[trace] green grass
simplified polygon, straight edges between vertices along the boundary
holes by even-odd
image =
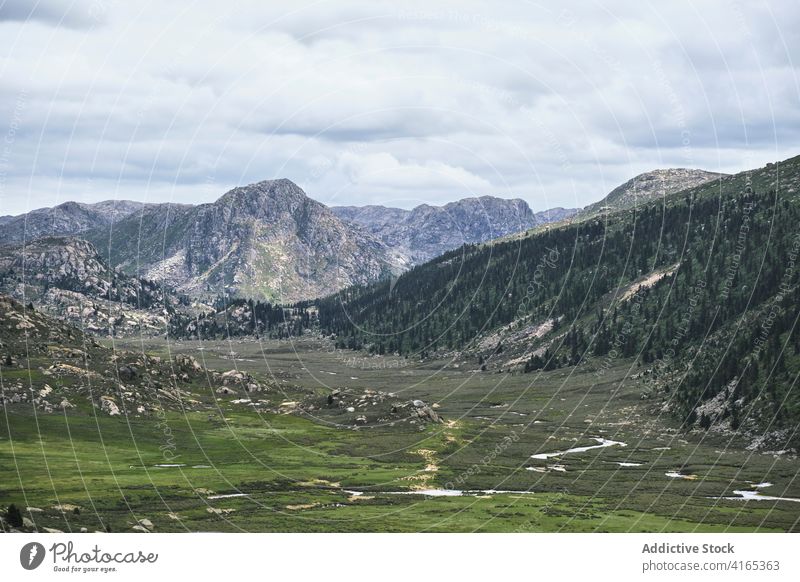
[[[40,526],[70,531],[104,529],[128,532],[138,519],[149,518],[159,531],[789,531],[797,530],[800,503],[717,500],[754,482],[773,482],[766,494],[800,498],[797,459],[753,453],[716,435],[679,433],[669,420],[648,409],[636,382],[616,386],[626,369],[626,361],[609,371],[599,384],[595,375],[558,371],[544,375],[471,374],[466,370],[411,366],[401,369],[353,369],[312,343],[234,343],[240,358],[236,365],[262,377],[273,375],[285,393],[271,394],[270,399],[295,398],[333,388],[394,390],[404,397],[439,403],[444,418],[456,424],[419,426],[403,424],[349,430],[329,426],[323,414],[316,421],[291,415],[260,413],[225,400],[207,400],[205,410],[187,413],[167,412],[163,418],[124,418],[95,415],[92,408],[44,415],[17,404],[0,415],[0,503],[43,509],[28,515]],[[497,493],[487,496],[437,497],[397,494],[415,485],[442,489],[449,482],[455,489],[530,491],[534,494]],[[595,435],[625,442],[628,446],[589,450],[543,461],[529,458],[531,454],[593,444]],[[233,363],[224,357],[229,343],[203,344],[208,366],[227,370]],[[696,480],[670,479],[664,473],[678,469],[697,476]],[[197,344],[183,343],[169,348],[198,356]],[[566,470],[540,473],[526,469],[559,464]],[[208,496],[240,492],[250,495],[214,500]],[[79,506],[79,513],[54,509],[58,504]],[[640,467],[620,467],[617,462],[642,462]],[[184,467],[156,468],[167,463],[181,463]],[[363,496],[351,498],[349,489],[363,491]],[[163,343],[146,349],[165,352]],[[424,471],[431,460],[438,470]]]

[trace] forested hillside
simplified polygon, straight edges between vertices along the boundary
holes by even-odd
[[[619,359],[630,358],[644,368],[673,411],[690,424],[738,428],[742,422],[763,427],[790,426],[800,418],[800,400],[791,389],[800,366],[800,334],[797,330],[798,276],[800,157],[716,180],[638,208],[605,215],[513,241],[483,246],[466,246],[410,271],[395,281],[348,289],[319,303],[321,327],[337,336],[340,346],[424,357],[432,353],[453,350],[473,356],[484,369],[497,365],[529,371],[587,364],[601,370]]]

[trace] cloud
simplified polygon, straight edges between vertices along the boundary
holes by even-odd
[[[69,1],[57,0],[3,0],[0,4],[0,21],[7,21],[28,22],[35,21],[54,26],[61,26],[69,28],[85,28],[101,24],[105,19],[106,3],[102,0],[73,0]]]
[[[458,198],[484,194],[494,188],[491,182],[460,167],[433,160],[424,161],[408,160],[401,161],[387,153],[362,154],[351,152],[346,152],[339,157],[334,166],[335,174],[345,178],[339,186],[333,190],[334,196],[326,202],[332,204],[349,203],[354,197],[361,203],[379,203],[389,201],[394,205],[413,206],[415,202],[439,203]]]
[[[234,185],[283,176],[302,184],[314,198],[339,204],[394,203],[410,207],[425,201],[438,204],[464,196],[490,194],[526,199],[534,209],[589,204],[636,173],[663,166],[689,166],[730,172],[796,154],[800,132],[800,85],[794,56],[800,53],[800,9],[790,0],[759,4],[721,0],[699,4],[687,1],[655,4],[605,0],[591,5],[570,1],[553,6],[530,3],[497,4],[483,0],[428,2],[413,0],[394,6],[360,0],[282,2],[156,3],[147,6],[109,0],[65,2],[5,2],[0,10],[0,27],[9,42],[0,62],[0,133],[9,138],[0,152],[0,204],[5,215],[73,196],[85,198],[176,196],[182,201],[207,202]]]

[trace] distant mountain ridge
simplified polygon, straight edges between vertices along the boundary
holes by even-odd
[[[90,204],[69,201],[50,208],[40,208],[19,216],[8,216],[0,217],[0,224],[4,227],[0,232],[0,245],[16,244],[48,236],[69,236],[78,235],[100,227],[106,227],[148,206],[144,203],[126,200],[109,200]]]
[[[536,213],[522,199],[505,199],[489,196],[484,196],[477,198],[465,198],[440,207],[424,204],[409,210],[379,206],[356,207],[352,206],[332,207],[332,211],[345,221],[360,225],[402,255],[410,265],[420,264],[464,244],[481,243],[548,223],[565,219],[577,213],[579,209],[556,208]]]

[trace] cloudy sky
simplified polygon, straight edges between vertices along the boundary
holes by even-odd
[[[660,167],[692,167],[731,172],[800,154],[800,8],[796,1],[553,2],[407,1],[240,1],[0,0],[0,216],[71,200],[127,199],[199,203],[212,201],[233,186],[278,177],[293,179],[312,197],[328,204],[381,204],[406,207],[486,194],[523,198],[535,209],[589,204],[637,173]]]

